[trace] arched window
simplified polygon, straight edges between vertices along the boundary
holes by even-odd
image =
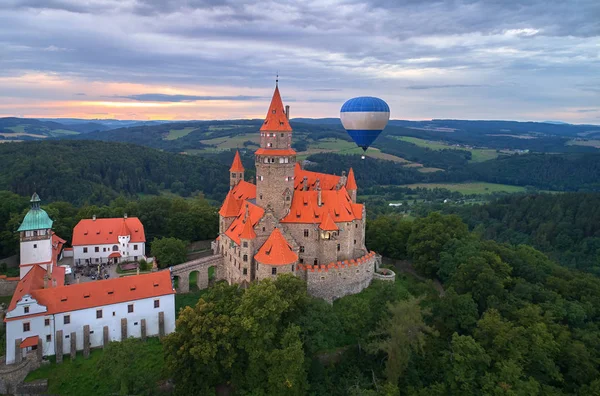
[[[118,245],[114,245],[112,248],[112,251],[118,251]]]
[[[245,253],[245,255],[243,255],[243,261],[246,262],[248,261],[248,257]]]

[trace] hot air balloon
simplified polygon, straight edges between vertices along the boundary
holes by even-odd
[[[381,99],[374,97],[358,97],[347,100],[343,105],[340,112],[340,118],[343,125],[347,132],[356,144],[365,151],[373,142],[386,126],[388,122],[390,114],[390,109],[386,102]]]

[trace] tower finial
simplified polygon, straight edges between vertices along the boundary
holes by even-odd
[[[276,77],[276,88],[278,85],[278,72],[277,70]]]

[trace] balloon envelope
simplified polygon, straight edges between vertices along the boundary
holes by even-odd
[[[385,127],[389,120],[390,112],[389,107],[386,102],[381,99],[373,97],[356,97],[345,102],[340,111],[340,118],[343,125],[347,132],[358,146],[366,150],[373,142]]]

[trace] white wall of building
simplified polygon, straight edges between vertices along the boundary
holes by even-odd
[[[47,262],[52,260],[52,243],[51,238],[49,235],[46,239],[35,240],[27,241],[22,241],[20,244],[20,264],[29,264],[42,263]]]
[[[145,243],[141,242],[127,243],[123,244],[121,240],[119,243],[95,245],[89,245],[73,246],[73,256],[76,263],[80,260],[85,261],[86,259],[90,260],[91,265],[95,263],[97,258],[99,262],[104,261],[105,263],[110,254],[114,252],[113,247],[117,246],[116,252],[119,252],[123,258],[130,258],[133,260],[136,256],[138,260],[145,257]],[[96,252],[96,248],[98,248],[98,252]],[[87,252],[83,251],[87,248]],[[137,245],[137,251],[135,248]]]
[[[159,312],[164,312],[165,335],[175,331],[175,301],[174,294],[161,296],[68,312],[51,315],[41,315],[17,320],[7,321],[6,326],[6,356],[7,364],[13,363],[15,355],[15,340],[37,335],[42,339],[43,351],[44,356],[54,355],[56,343],[55,337],[58,330],[63,330],[63,354],[70,353],[71,332],[76,332],[76,350],[83,350],[83,330],[85,325],[90,325],[90,343],[91,348],[103,346],[103,327],[108,325],[110,341],[121,341],[121,318],[127,318],[127,325],[128,337],[141,337],[141,319],[146,319],[146,336],[157,336],[159,332]],[[34,308],[33,301],[19,303],[20,307],[16,308],[8,314],[23,313],[23,307],[29,305],[31,314]],[[23,325],[26,321],[30,323],[30,331],[23,333]],[[133,304],[134,312],[128,313],[128,304]],[[70,316],[70,324],[64,324],[66,314]],[[97,318],[97,310],[102,310],[102,318]],[[159,300],[159,308],[154,307],[154,300]],[[49,319],[49,325],[45,326],[45,319]],[[47,340],[46,336],[50,334],[50,341]]]

